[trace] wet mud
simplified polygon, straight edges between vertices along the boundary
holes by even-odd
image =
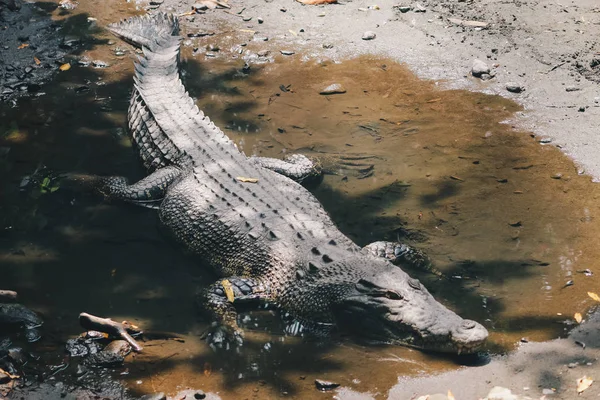
[[[586,312],[594,303],[586,294],[599,286],[595,272],[598,202],[599,190],[560,151],[505,123],[521,110],[516,104],[500,97],[454,90],[440,90],[435,83],[416,79],[405,67],[386,59],[365,57],[342,61],[302,61],[302,55],[255,57],[246,69],[247,58],[233,58],[244,39],[229,35],[195,38],[183,51],[184,83],[201,108],[246,154],[278,157],[296,152],[320,159],[327,173],[320,185],[311,188],[344,233],[361,245],[380,239],[403,240],[426,251],[450,280],[413,271],[439,300],[465,317],[479,321],[490,330],[489,352],[493,355],[512,350],[523,337],[536,342],[562,336],[575,325],[574,312]],[[124,365],[107,372],[124,383],[132,396],[161,391],[173,393],[186,388],[198,388],[225,398],[328,398],[315,388],[315,378],[340,383],[347,395],[362,393],[383,399],[401,376],[431,374],[486,362],[485,354],[474,358],[446,357],[400,347],[366,345],[343,336],[322,343],[284,336],[276,312],[249,310],[241,315],[248,341],[240,352],[214,353],[201,338],[209,323],[200,318],[194,306],[194,290],[216,279],[161,234],[155,211],[109,203],[67,185],[59,176],[67,172],[125,176],[135,181],[145,174],[125,130],[125,118],[132,82],[133,49],[103,33],[93,33],[96,43],[79,56],[108,63],[105,69],[77,63],[44,87],[45,96],[18,99],[17,107],[0,107],[0,275],[3,288],[17,289],[23,302],[44,316],[43,338],[32,351],[69,364],[62,377],[72,377],[79,360],[66,357],[63,343],[81,332],[76,316],[82,311],[136,323],[146,331],[143,353],[128,355]],[[321,95],[320,91],[335,82],[347,89],[345,94]],[[196,50],[217,43],[224,49],[209,56]],[[96,16],[99,25],[120,19],[114,14]],[[258,50],[256,42],[247,44],[251,52]]]

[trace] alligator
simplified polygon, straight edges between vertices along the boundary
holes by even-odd
[[[177,16],[160,13],[153,16],[134,17],[107,26],[115,35],[144,51],[135,64],[134,86],[128,111],[129,130],[149,175],[136,183],[129,184],[125,177],[97,177],[94,185],[106,198],[158,209],[160,220],[166,231],[221,278],[217,282],[199,291],[198,301],[214,323],[208,337],[210,344],[223,347],[243,343],[243,330],[238,326],[236,304],[255,301],[276,306],[304,327],[330,332],[334,330],[351,331],[368,340],[410,346],[431,351],[455,353],[471,353],[481,348],[488,335],[487,329],[475,321],[464,319],[438,302],[417,279],[412,278],[397,265],[413,254],[405,244],[390,242],[378,242],[361,248],[339,230],[321,204],[299,181],[319,173],[317,165],[304,155],[296,154],[284,160],[246,156],[196,105],[185,89],[179,74],[180,33]]]

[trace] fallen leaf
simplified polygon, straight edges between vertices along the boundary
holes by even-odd
[[[205,361],[203,368],[204,375],[208,377],[209,376],[210,376],[212,372],[212,368],[210,363],[206,362]]]
[[[581,313],[575,313],[574,315],[574,319],[575,319],[577,323],[581,323],[582,319],[582,317]]]
[[[256,178],[238,177],[236,177],[237,180],[241,182],[248,183],[257,183],[258,181],[258,179]]]
[[[453,175],[452,176],[451,174],[450,179],[459,181],[463,181],[465,180],[461,178]]]
[[[337,3],[337,0],[296,0],[299,2],[306,5],[310,5],[327,4]]]
[[[441,98],[437,98],[433,99],[426,101],[428,103],[433,103],[438,102],[442,100]]]
[[[66,71],[70,69],[71,67],[70,63],[64,63],[66,64],[62,64],[59,68],[60,71]]]
[[[577,393],[579,394],[581,393],[590,387],[593,382],[593,380],[587,377],[583,377],[577,380]]]
[[[590,297],[594,300],[600,302],[600,296],[597,294],[593,292],[589,292],[587,293],[589,297]]]
[[[18,46],[18,49],[22,49],[27,47],[30,45],[26,43],[22,43],[22,44]]]
[[[41,63],[41,62],[37,57],[33,57],[34,59],[34,61],[36,65],[40,65]]]
[[[455,398],[450,390],[448,390],[448,392],[447,396],[448,400],[455,400]]]
[[[225,279],[221,281],[221,284],[225,292],[228,301],[232,303],[234,302],[235,298],[231,282],[229,280]]]

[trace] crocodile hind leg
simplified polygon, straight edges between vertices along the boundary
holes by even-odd
[[[375,256],[385,258],[396,265],[407,265],[410,267],[430,273],[442,278],[446,278],[446,276],[434,266],[432,262],[426,254],[420,250],[404,243],[384,241],[379,241],[368,244],[363,248]]]
[[[264,285],[255,279],[251,278],[233,276],[225,279],[221,279],[199,293],[198,303],[208,314],[214,322],[211,330],[208,335],[207,340],[211,346],[223,348],[231,344],[241,345],[243,342],[243,332],[239,327],[237,323],[237,313],[233,303],[238,303],[252,301],[263,301],[268,299],[268,291]]]
[[[287,177],[295,181],[300,183],[311,180],[318,179],[322,176],[322,169],[320,165],[317,161],[300,154],[293,154],[288,156],[283,160],[275,158],[261,157],[250,157],[250,160],[267,169],[271,170]]]
[[[97,178],[93,185],[95,190],[109,199],[120,200],[151,208],[157,208],[160,202],[163,198],[170,184],[178,178],[181,174],[181,170],[173,166],[168,166],[157,170],[148,176],[133,184],[128,184],[127,179],[119,176]]]

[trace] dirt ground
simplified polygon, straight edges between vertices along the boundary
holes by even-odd
[[[198,48],[194,52],[210,59],[216,52],[220,56],[241,51],[249,65],[276,57],[293,57],[300,61],[308,59],[339,60],[364,54],[377,54],[406,64],[420,77],[438,81],[441,87],[458,88],[497,94],[513,99],[524,107],[511,124],[534,133],[542,144],[557,146],[575,160],[574,170],[596,181],[600,179],[600,139],[595,130],[600,120],[600,94],[597,87],[600,77],[600,47],[596,38],[600,35],[600,7],[595,0],[561,1],[493,1],[375,1],[355,0],[320,6],[306,6],[291,0],[230,0],[230,9],[207,10],[203,13],[181,18],[184,34],[192,34],[184,45]],[[485,396],[493,386],[505,386],[517,394],[534,398],[586,399],[600,397],[600,387],[596,384],[578,396],[576,392],[577,379],[587,375],[594,379],[600,379],[597,361],[600,356],[600,317],[592,316],[568,338],[542,343],[525,343],[511,355],[494,359],[485,366],[465,368],[442,375],[403,379],[388,393],[390,399],[405,399],[408,393],[445,393],[450,389],[457,399],[477,399]],[[141,10],[148,8],[180,13],[191,11],[192,1],[167,0],[136,3]],[[2,79],[3,95],[9,98],[16,91],[26,92],[26,76],[14,80],[11,84]],[[473,63],[477,58],[492,68],[485,80],[472,76]],[[212,32],[221,34],[220,50],[203,48],[208,38],[203,34]],[[363,394],[339,392],[337,398],[370,398]],[[58,61],[62,56],[63,47],[48,50]],[[7,73],[8,55],[0,63],[1,76]],[[239,37],[247,38],[247,53],[239,46]],[[362,40],[367,30],[376,34],[373,40]],[[521,88],[520,94],[508,91],[507,84]],[[227,46],[227,35],[237,38]],[[260,51],[270,51],[268,55],[259,56]],[[15,43],[24,40],[15,36]]]

